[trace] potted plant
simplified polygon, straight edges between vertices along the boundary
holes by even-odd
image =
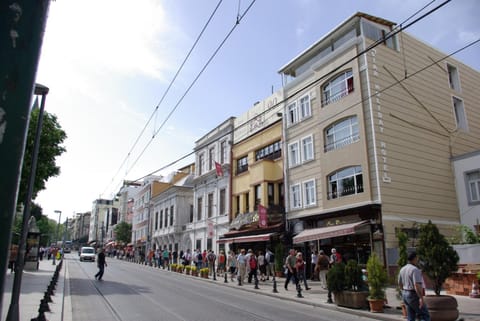
[[[195,266],[191,266],[191,272],[192,276],[198,276],[198,274],[197,267]]]
[[[204,278],[208,278],[209,269],[207,268],[201,268],[200,271],[200,276]]]
[[[177,272],[179,273],[183,273],[184,267],[185,266],[181,264],[177,264],[176,269]]]
[[[188,275],[192,274],[191,273],[191,265],[186,265],[185,268],[185,273]]]
[[[451,276],[453,272],[457,271],[459,258],[458,254],[439,231],[436,225],[430,221],[426,224],[421,226],[419,232],[419,242],[416,250],[420,260],[420,267],[422,270],[432,282],[435,295],[426,295],[424,299],[429,310],[432,320],[439,320],[443,321],[456,320],[459,314],[458,309],[458,304],[456,300],[453,296],[445,295],[440,294],[444,283],[447,278]]]
[[[383,312],[383,308],[385,300],[385,289],[388,284],[388,276],[385,268],[379,258],[374,251],[369,258],[367,262],[367,268],[368,282],[369,292],[368,301],[370,305],[370,312]]]
[[[368,291],[365,291],[365,285],[362,276],[362,271],[358,264],[355,260],[349,260],[346,265],[343,263],[334,264],[327,274],[327,284],[328,288],[334,295],[335,302],[337,305],[351,308],[363,308],[367,307],[367,301]]]
[[[274,252],[275,260],[275,273],[277,277],[281,277],[283,275],[284,257],[284,248],[283,244],[279,243],[276,244]]]

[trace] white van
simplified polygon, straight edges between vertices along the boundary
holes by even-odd
[[[80,261],[88,261],[95,262],[95,254],[96,256],[95,249],[92,247],[82,247],[80,253]]]

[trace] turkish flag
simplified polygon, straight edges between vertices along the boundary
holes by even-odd
[[[267,208],[260,204],[258,206],[259,223],[259,227],[264,228],[268,226],[267,213]]]
[[[218,177],[223,177],[223,170],[221,164],[220,164],[217,162],[215,162],[216,173]]]

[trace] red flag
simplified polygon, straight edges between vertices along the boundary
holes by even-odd
[[[259,224],[260,227],[263,228],[267,227],[268,223],[267,216],[267,209],[263,206],[260,203],[258,206]]]
[[[215,162],[216,173],[218,177],[223,177],[223,172],[222,165],[217,162]]]

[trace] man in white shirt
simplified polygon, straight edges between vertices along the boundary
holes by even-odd
[[[428,309],[423,298],[424,294],[423,287],[423,279],[421,270],[416,266],[418,263],[418,258],[416,252],[413,252],[408,255],[408,264],[402,267],[399,273],[398,282],[400,289],[402,289],[402,297],[407,309],[407,321],[415,321],[417,316],[418,316],[421,321],[431,321]]]

